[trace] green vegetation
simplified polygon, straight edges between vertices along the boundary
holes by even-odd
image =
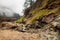
[[[23,17],[22,17],[15,22],[20,23],[22,23],[23,22],[25,18]]]
[[[32,24],[36,22],[36,19],[42,18],[43,16],[46,16],[53,13],[53,14],[58,14],[60,12],[60,4],[59,3],[60,3],[60,0],[43,0],[43,1],[41,0],[42,2],[41,2],[42,3],[37,5],[35,2],[36,6],[41,6],[34,9],[31,11],[31,8],[30,11],[28,12],[28,14],[32,14],[31,17],[27,18],[27,16],[26,15],[24,17],[21,17],[20,19],[19,18],[17,22],[20,23],[24,21],[26,23],[25,25]],[[40,0],[37,0],[38,3],[40,2]],[[34,7],[34,6],[31,6]],[[52,5],[52,6],[51,5]],[[29,8],[30,8],[30,7]],[[28,15],[29,16],[29,15]]]

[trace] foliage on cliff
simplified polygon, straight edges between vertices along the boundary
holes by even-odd
[[[46,16],[50,14],[58,14],[60,11],[60,0],[36,0],[36,2],[28,8],[26,9],[25,10],[24,15],[25,16],[17,20],[19,21],[16,22],[20,23],[24,21],[25,23],[25,25],[32,24],[36,22],[36,20],[42,18],[44,16]]]

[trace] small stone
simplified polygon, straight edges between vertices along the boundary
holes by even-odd
[[[57,22],[52,22],[51,24],[55,27],[60,23]]]

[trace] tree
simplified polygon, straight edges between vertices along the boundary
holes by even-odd
[[[24,3],[25,8],[27,8],[31,6],[32,4],[33,6],[33,3],[37,0],[26,0],[25,5]]]

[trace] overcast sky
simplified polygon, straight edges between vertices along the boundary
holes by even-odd
[[[18,13],[21,15],[23,15],[22,11],[24,7],[23,7],[25,0],[0,0],[0,6],[4,6],[9,8]]]

